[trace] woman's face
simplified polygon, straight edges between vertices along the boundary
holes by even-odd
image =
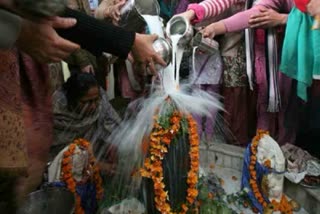
[[[88,115],[92,113],[96,110],[98,106],[100,101],[100,97],[99,88],[95,86],[95,87],[90,88],[86,94],[79,100],[79,106],[81,110],[85,115]]]

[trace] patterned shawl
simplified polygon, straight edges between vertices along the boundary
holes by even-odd
[[[76,138],[83,138],[89,141],[93,144],[99,141],[104,141],[105,143],[107,138],[113,130],[113,129],[117,127],[120,122],[120,118],[109,102],[107,98],[106,92],[102,89],[100,89],[101,100],[99,105],[93,114],[86,116],[73,111],[70,111],[67,105],[67,100],[65,94],[63,90],[58,90],[54,93],[53,98],[54,126],[54,145],[63,147],[71,142]]]

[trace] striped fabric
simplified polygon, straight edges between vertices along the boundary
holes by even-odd
[[[202,6],[203,6],[205,10],[205,18],[213,17],[218,15],[222,12],[234,5],[240,2],[243,2],[243,0],[206,0],[198,4]]]

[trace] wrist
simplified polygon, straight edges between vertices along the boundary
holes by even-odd
[[[190,21],[192,21],[196,18],[196,14],[194,10],[193,9],[189,9],[189,11],[188,9],[186,15]]]
[[[189,4],[187,10],[189,11],[193,11],[191,12],[195,15],[193,15],[193,19],[191,21],[195,23],[201,22],[205,17],[205,12],[204,7],[198,4]]]
[[[212,24],[212,29],[214,30],[215,34],[215,35],[219,35],[227,33],[226,32],[226,28],[223,22],[222,21],[218,21],[218,22]]]
[[[287,21],[287,19],[288,15],[286,14],[280,14],[280,18],[281,22],[280,20],[280,25],[286,25]]]

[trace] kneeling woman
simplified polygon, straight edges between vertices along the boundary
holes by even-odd
[[[93,145],[95,151],[104,150],[104,154],[108,160],[103,159],[108,162],[115,160],[115,152],[106,140],[114,128],[117,127],[120,122],[120,118],[109,102],[105,91],[99,87],[94,75],[86,73],[76,73],[69,78],[62,88],[56,91],[53,96],[54,129],[54,142],[51,151],[51,158],[55,157],[65,146],[71,143],[74,139],[81,138],[85,139]]]
[[[53,161],[48,170],[48,182],[55,186],[64,186],[74,193],[76,197],[75,213],[95,213],[98,207],[98,201],[102,199],[103,195],[103,186],[100,171],[106,173],[112,172],[116,165],[117,161],[117,152],[115,148],[110,146],[106,140],[110,133],[120,123],[120,118],[108,101],[105,91],[99,88],[98,84],[95,78],[92,74],[84,73],[76,73],[70,77],[60,90],[56,91],[53,96],[54,128],[54,144],[51,149],[51,154]],[[96,162],[96,156],[101,157]]]

